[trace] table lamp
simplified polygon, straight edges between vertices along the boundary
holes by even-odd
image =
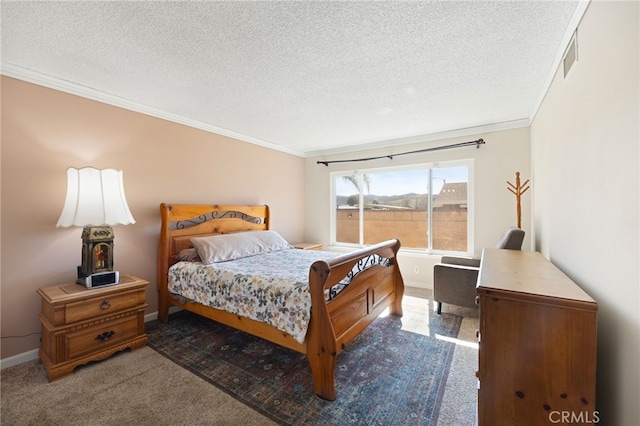
[[[77,269],[77,283],[84,285],[88,288],[92,288],[117,284],[119,280],[119,273],[113,270],[114,233],[111,226],[119,224],[126,225],[135,222],[127,204],[123,184],[123,172],[118,170],[110,169],[101,170],[90,167],[78,169],[70,167],[67,171],[67,192],[63,210],[57,223],[57,227],[83,226],[82,239],[82,263]]]

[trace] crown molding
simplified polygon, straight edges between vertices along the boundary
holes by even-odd
[[[300,157],[305,157],[304,153],[299,151],[290,149],[274,143],[240,133],[205,123],[145,105],[114,95],[68,81],[15,65],[0,61],[0,74],[45,87],[132,111],[173,122],[242,141]]]
[[[592,0],[580,0],[568,26],[564,36],[556,54],[555,58],[540,95],[530,115],[530,124],[532,123],[555,77],[557,71],[564,56],[565,52],[585,13],[591,1]]]
[[[304,157],[308,158],[350,153],[383,148],[391,146],[396,147],[418,143],[434,141],[473,135],[479,135],[485,133],[528,127],[530,122],[528,118],[521,119],[497,123],[493,123],[471,127],[456,129],[434,133],[418,135],[404,138],[380,141],[354,146],[321,151],[307,152]]]
[[[531,119],[527,118],[499,123],[493,123],[477,126],[390,140],[384,140],[327,150],[304,152],[287,148],[274,143],[191,119],[132,101],[127,99],[28,69],[0,61],[0,74],[45,87],[147,115],[162,119],[267,148],[304,158],[341,154],[388,147],[393,146],[399,146],[491,132],[530,126]]]

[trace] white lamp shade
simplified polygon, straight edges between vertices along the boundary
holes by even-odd
[[[57,223],[57,227],[115,225],[120,224],[124,225],[136,223],[129,209],[124,192],[122,171],[111,169],[100,170],[89,167],[79,169],[71,168],[67,169],[67,192],[63,210]]]

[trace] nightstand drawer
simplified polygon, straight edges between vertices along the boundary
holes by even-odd
[[[92,361],[100,361],[124,349],[135,349],[146,345],[147,339],[144,329],[144,312],[147,307],[145,293],[148,281],[133,276],[121,275],[117,285],[94,289],[89,289],[75,283],[68,283],[38,288],[37,292],[41,297],[41,309],[40,320],[42,327],[42,335],[39,356],[47,371],[47,378],[52,381],[71,374],[76,367]]]
[[[96,325],[96,326],[85,328],[66,334],[67,359],[73,359],[83,355],[101,350],[136,337],[138,334],[138,315],[128,315],[128,316]]]
[[[139,295],[139,291],[131,291],[129,292],[115,294],[89,299],[78,302],[70,303],[65,306],[65,323],[67,324],[88,319],[94,318],[98,316],[105,315],[125,309],[134,307],[140,304]]]

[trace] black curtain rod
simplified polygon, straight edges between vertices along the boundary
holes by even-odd
[[[474,141],[471,141],[448,145],[406,152],[395,154],[364,158],[347,160],[321,161],[317,161],[317,164],[323,164],[326,166],[333,163],[359,162],[366,161],[374,160],[378,159],[385,158],[393,159],[393,157],[403,155],[420,153],[462,147],[466,146],[475,145],[478,149],[481,144],[485,144],[485,141],[481,138]]]

